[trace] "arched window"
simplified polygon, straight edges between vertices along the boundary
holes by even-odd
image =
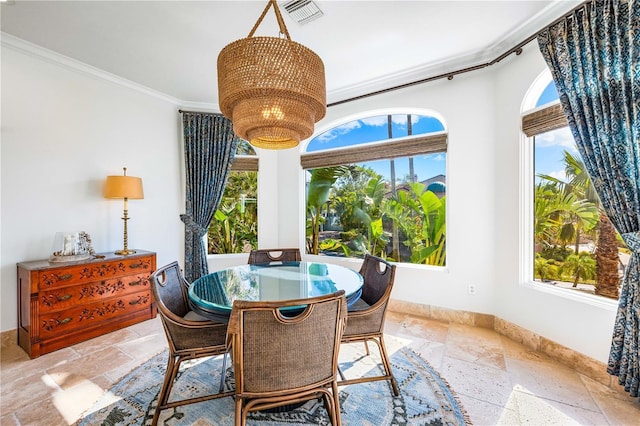
[[[527,264],[523,269],[525,280],[576,291],[580,294],[598,294],[612,297],[611,289],[605,289],[604,277],[619,276],[627,259],[624,243],[606,223],[608,219],[604,214],[589,178],[561,107],[557,90],[549,72],[543,75],[547,84],[541,92],[530,91],[530,96],[538,97],[524,102],[537,108],[523,114],[522,128],[533,148],[522,151],[534,157],[526,159],[526,164],[530,164],[531,176],[524,176],[528,187],[522,192],[529,194],[525,204],[530,206],[530,222],[523,225],[529,230],[526,234],[524,251]],[[602,247],[614,243],[613,259],[604,260]],[[613,267],[607,270],[607,264]],[[612,293],[617,295],[617,289]]]
[[[208,254],[221,254],[249,252],[253,248],[257,248],[257,184],[258,158],[254,149],[249,143],[243,140],[239,143],[221,203],[212,220],[208,230]]]
[[[343,123],[314,137],[307,146],[306,151],[300,158],[306,177],[307,253],[336,256],[361,257],[368,253],[395,261],[444,266],[446,261],[446,163],[447,137],[443,123],[437,116],[407,113],[370,116]]]

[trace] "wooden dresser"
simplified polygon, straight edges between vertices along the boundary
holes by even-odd
[[[121,256],[110,253],[102,253],[103,258],[93,258],[82,261],[58,263],[45,260],[17,263],[18,305],[18,344],[33,358],[154,317],[157,311],[152,299],[149,277],[156,270],[156,253],[138,250],[134,255]]]

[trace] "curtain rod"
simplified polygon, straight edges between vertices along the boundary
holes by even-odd
[[[206,111],[207,112],[199,111],[195,111],[185,110],[179,109],[178,112],[182,114],[183,113],[205,114],[214,115],[222,115],[221,113]]]
[[[537,37],[544,30],[572,16],[577,11],[593,1],[594,0],[586,0],[562,16],[527,38],[492,61],[442,74],[399,85],[362,95],[357,96],[328,104],[327,107],[330,107],[373,96],[432,81],[446,77],[449,81],[456,75],[484,68],[496,64],[513,53],[520,56],[523,47]]]

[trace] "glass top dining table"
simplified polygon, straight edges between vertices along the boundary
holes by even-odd
[[[192,309],[199,314],[210,319],[223,322],[228,322],[234,300],[263,301],[272,301],[309,298],[344,290],[348,307],[360,297],[364,278],[356,271],[339,265],[314,262],[295,262],[277,262],[266,264],[249,264],[232,267],[207,274],[193,281],[189,288],[188,294]]]

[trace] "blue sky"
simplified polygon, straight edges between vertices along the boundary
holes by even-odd
[[[350,146],[389,139],[388,121],[387,114],[349,122],[321,134],[314,138],[307,147],[307,152]],[[446,154],[440,153],[414,157],[414,171],[418,176],[418,180],[425,180],[439,174],[446,175]],[[436,118],[427,116],[411,115],[412,135],[443,131],[444,125]],[[407,115],[392,115],[391,138],[408,137],[408,130]],[[364,163],[389,180],[390,178],[390,160],[385,160]],[[409,174],[409,159],[395,159],[396,180],[401,180]]]
[[[535,145],[534,156],[536,175],[540,173],[550,175],[564,181],[566,177],[564,170],[563,151],[566,150],[573,154],[578,154],[575,143],[568,127],[537,135],[535,138]],[[557,101],[559,98],[555,85],[552,80],[545,89],[537,102],[536,107],[544,105],[550,102]],[[535,182],[539,182],[538,177]]]

